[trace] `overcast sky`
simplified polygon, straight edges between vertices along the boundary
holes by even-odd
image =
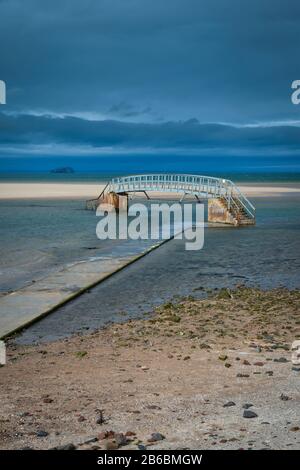
[[[300,155],[300,107],[291,103],[291,82],[300,78],[300,0],[25,0],[0,0],[0,78],[7,84],[7,105],[0,106],[0,155],[48,154],[89,155],[106,153],[171,151],[179,153],[243,155],[249,154]]]

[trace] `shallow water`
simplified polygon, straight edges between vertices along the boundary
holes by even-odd
[[[196,297],[203,297],[203,290],[244,284],[268,289],[279,286],[294,288],[300,288],[300,199],[297,195],[274,198],[258,198],[253,200],[257,209],[257,225],[253,227],[234,228],[230,227],[206,229],[204,248],[200,251],[184,251],[184,241],[172,240],[145,257],[94,288],[89,292],[70,302],[55,312],[29,328],[16,340],[25,343],[53,340],[73,334],[98,328],[111,321],[117,321],[139,316],[150,311],[154,306],[178,296],[192,295]],[[90,213],[81,217],[94,219]],[[107,253],[114,247],[107,245]],[[93,237],[88,242],[92,244]]]

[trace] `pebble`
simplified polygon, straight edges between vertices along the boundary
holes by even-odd
[[[255,366],[260,366],[260,367],[264,366],[264,363],[262,362],[258,362],[260,361],[254,363]]]
[[[282,401],[287,401],[291,398],[287,396],[288,395],[282,394],[281,393],[280,398]]]
[[[231,401],[228,402],[223,405],[223,407],[227,407],[236,406],[235,402]]]
[[[298,367],[292,367],[292,371],[299,372],[300,372],[300,368]]]
[[[47,432],[43,430],[39,430],[36,432],[36,436],[41,438],[42,437],[46,437],[48,436],[48,432]]]
[[[98,415],[96,417],[96,424],[104,424],[105,421],[103,416],[103,412],[101,410]]]
[[[200,348],[203,349],[211,349],[211,346],[207,345],[209,344],[203,343],[201,345],[200,343]]]
[[[54,400],[48,397],[47,397],[43,399],[43,402],[46,403],[52,403],[53,401]]]
[[[219,358],[219,360],[225,361],[228,357],[227,355],[220,355]]]
[[[243,417],[246,418],[255,418],[259,416],[254,412],[250,410],[245,409],[243,413]]]
[[[279,358],[274,358],[273,361],[279,363],[287,363],[288,361],[285,357],[281,357]]]
[[[248,409],[252,407],[254,405],[250,403],[246,403],[242,405],[242,408],[247,410]]]
[[[99,440],[103,440],[109,438],[111,439],[115,437],[115,432],[111,430],[109,431],[104,431],[99,434],[98,437]]]
[[[114,450],[118,449],[118,444],[116,442],[112,441],[107,441],[105,445],[106,450]]]
[[[242,364],[245,365],[249,366],[250,365],[252,364],[247,360],[243,360]]]
[[[119,448],[119,446],[123,446],[127,444],[128,442],[128,440],[126,436],[122,433],[116,433],[115,436],[115,441],[118,446]]]
[[[236,377],[241,378],[248,378],[249,376],[249,374],[245,374],[239,373],[236,375]]]
[[[92,437],[90,438],[89,438],[82,443],[84,444],[88,444],[93,443],[98,441],[98,438],[96,437]]]
[[[152,432],[150,439],[149,437],[148,442],[153,442],[160,441],[165,439],[165,436],[160,433],[156,432],[154,432],[153,434]]]
[[[22,413],[17,413],[17,415],[21,417],[21,418],[29,416],[32,416],[31,413],[27,412],[20,412]]]
[[[291,431],[295,432],[300,430],[300,427],[296,426],[295,426],[291,428],[290,427],[290,431]]]
[[[76,446],[72,443],[68,443],[68,444],[63,445],[52,448],[52,450],[76,450]]]
[[[83,416],[79,416],[78,418],[78,422],[82,422],[86,420],[87,419]]]

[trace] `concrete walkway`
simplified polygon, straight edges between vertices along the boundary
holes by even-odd
[[[10,335],[27,326],[53,311],[58,307],[92,287],[133,262],[160,246],[164,242],[159,242],[148,249],[137,255],[132,255],[115,258],[110,258],[92,261],[82,261],[67,267],[40,280],[24,288],[0,297],[0,339]]]

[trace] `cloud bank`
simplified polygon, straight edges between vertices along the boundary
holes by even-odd
[[[264,155],[268,154],[279,155],[292,155],[300,153],[300,127],[294,125],[254,126],[237,126],[221,124],[201,124],[195,118],[187,121],[158,123],[131,123],[113,120],[92,121],[72,116],[59,117],[26,115],[12,115],[0,113],[0,154],[19,153],[33,153],[35,148],[52,155],[68,153],[75,155],[79,155],[83,153],[91,154],[133,152],[149,153],[154,152],[167,152],[191,154],[225,155]]]

